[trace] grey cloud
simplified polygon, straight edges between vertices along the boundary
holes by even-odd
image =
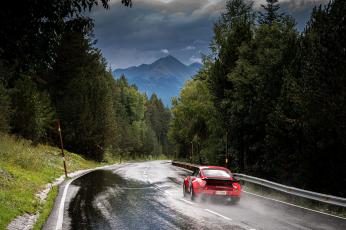
[[[286,5],[289,10],[292,11],[303,11],[307,9],[308,8],[312,8],[317,5],[323,5],[328,3],[330,1],[328,0],[308,0],[290,1],[286,1],[288,0],[284,1],[283,0],[282,4]]]
[[[110,10],[106,10],[99,8],[91,12],[90,16],[95,19],[95,32],[98,42],[97,47],[99,47],[112,68],[125,67],[145,63],[149,63],[168,54],[161,51],[164,49],[184,62],[188,64],[195,60],[199,60],[200,56],[200,52],[205,53],[209,53],[209,44],[213,33],[212,28],[213,24],[224,9],[226,0],[134,0],[134,6],[131,8],[122,7],[119,0],[113,0],[110,5]],[[281,0],[282,9],[297,18],[300,26],[304,25],[314,4],[323,3],[328,0]],[[264,0],[255,0],[254,5],[257,8]]]
[[[169,54],[169,51],[166,49],[161,49],[161,52],[165,54]]]
[[[151,0],[135,1],[133,8],[126,8],[121,6],[119,1],[111,2],[111,9],[107,11],[100,8],[92,12],[90,16],[95,19],[95,33],[98,40],[97,46],[101,49],[104,55],[112,67],[123,67],[141,64],[145,59],[144,63],[150,62],[164,55],[161,49],[168,49],[170,53],[187,63],[192,62],[188,59],[195,53],[193,49],[182,50],[187,47],[194,47],[207,53],[209,42],[212,36],[212,27],[224,6],[224,1],[206,0],[177,0],[166,3],[158,0]],[[147,56],[139,59],[139,55]]]
[[[194,46],[189,45],[189,46],[186,47],[182,49],[183,51],[194,50],[197,48]]]
[[[305,10],[310,7],[313,6],[321,4],[325,4],[329,2],[329,0],[279,0],[279,4],[286,7],[290,10],[292,11],[296,11]],[[261,8],[261,4],[265,4],[267,2],[264,0],[253,0],[255,9],[259,9]]]

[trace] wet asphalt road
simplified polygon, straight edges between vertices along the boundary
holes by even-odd
[[[191,202],[188,197],[183,199],[182,190],[182,180],[189,172],[171,165],[169,161],[151,161],[140,163],[133,163],[105,170],[99,170],[88,174],[72,182],[68,190],[67,204],[65,208],[63,229],[248,229],[327,229],[346,229],[346,220],[333,217],[257,197],[244,193],[239,204],[235,205],[224,203],[213,203]]]

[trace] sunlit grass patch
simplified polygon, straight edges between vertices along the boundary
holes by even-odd
[[[52,182],[64,173],[62,161],[59,149],[45,145],[38,145],[34,146],[30,141],[5,134],[0,134],[0,229],[5,229],[12,219],[19,215],[26,213],[34,213],[42,206],[35,195],[48,183]],[[91,161],[89,161],[78,155],[66,151],[67,167],[69,172],[75,171],[81,169],[91,168],[99,166],[101,164]]]

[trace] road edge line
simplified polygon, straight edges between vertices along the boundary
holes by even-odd
[[[111,167],[123,165],[125,166],[128,163],[122,164],[117,163],[117,164],[108,165],[94,168],[92,169],[87,170],[76,176],[72,178],[67,181],[66,182],[64,189],[63,194],[61,198],[59,207],[57,220],[56,223],[55,230],[62,230],[63,219],[64,211],[65,200],[66,198],[68,188],[71,183],[75,180],[85,175],[94,171],[99,170],[106,169]]]
[[[232,221],[232,219],[223,215],[208,209],[203,209],[206,211],[213,214],[223,218],[227,220]]]
[[[196,204],[183,198],[179,198],[179,200],[191,205],[192,205]]]
[[[63,219],[64,205],[68,188],[71,182],[75,180],[76,179],[78,178],[75,178],[70,180],[66,183],[64,190],[60,203],[59,207],[57,223],[56,222],[55,230],[60,230],[62,229]]]

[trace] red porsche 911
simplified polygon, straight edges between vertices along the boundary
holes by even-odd
[[[196,198],[200,198],[203,200],[210,198],[224,198],[228,200],[233,203],[239,202],[241,193],[241,186],[238,181],[234,179],[231,172],[227,168],[215,166],[200,166],[194,171],[192,175],[184,179],[183,188],[183,193],[185,198],[189,193],[192,201]]]

